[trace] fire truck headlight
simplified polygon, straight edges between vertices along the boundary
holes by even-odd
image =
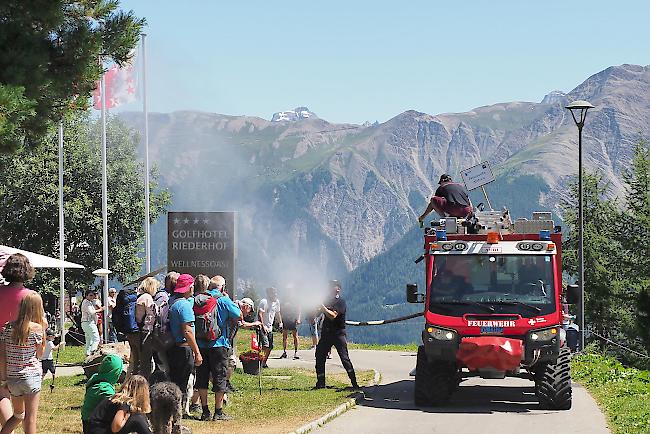
[[[550,341],[558,336],[558,330],[556,326],[552,328],[532,331],[529,336],[532,341]]]
[[[430,336],[437,340],[450,341],[454,339],[456,335],[456,332],[451,330],[445,329],[430,326],[426,329]]]

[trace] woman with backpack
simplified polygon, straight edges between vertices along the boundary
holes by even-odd
[[[127,336],[131,351],[129,363],[133,366],[130,370],[131,375],[141,375],[147,379],[152,371],[153,340],[152,333],[156,322],[157,314],[157,307],[153,300],[153,296],[159,288],[160,284],[154,277],[147,277],[140,285],[138,289],[139,294],[136,301],[135,310],[135,319],[138,326],[139,330]]]

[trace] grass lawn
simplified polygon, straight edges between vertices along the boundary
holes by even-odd
[[[361,344],[348,342],[348,348],[351,350],[379,350],[390,351],[417,352],[417,344]],[[68,345],[60,351],[58,362],[62,364],[81,365],[85,359],[84,346],[72,346]],[[238,354],[242,353],[250,348],[250,338],[251,332],[247,330],[241,330],[238,335],[236,345]],[[299,339],[299,350],[308,350],[313,346],[310,338],[301,336]],[[282,333],[276,332],[274,337],[275,350],[282,350]],[[287,350],[290,356],[293,352],[293,339],[289,336]],[[56,351],[53,356],[56,357]]]
[[[258,388],[258,377],[244,374],[238,368],[231,381],[239,391],[230,395],[230,402],[224,411],[235,419],[225,422],[204,422],[196,420],[185,420],[184,424],[190,427],[195,434],[208,433],[219,431],[235,433],[253,432],[276,433],[286,433],[327,413],[351,397],[351,392],[342,389],[350,384],[346,373],[328,375],[327,382],[330,387],[322,390],[311,390],[315,382],[315,372],[299,369],[276,369],[270,368],[263,371],[261,397]],[[51,379],[46,380],[43,385],[38,420],[38,432],[53,434],[58,433],[81,433],[80,407],[83,400],[85,376],[57,378],[53,393],[50,392]],[[357,375],[361,384],[367,384],[373,377],[373,371],[359,371]],[[214,409],[213,394],[210,398],[210,409]],[[266,378],[270,376],[281,378]]]
[[[254,333],[250,330],[240,329],[236,337],[236,353],[239,354],[250,349],[251,345],[251,334]],[[298,350],[309,350],[312,346],[311,338],[307,337],[299,336],[298,341]],[[283,350],[282,332],[274,332],[274,351]],[[292,356],[294,349],[293,338],[291,334],[289,334],[287,342],[287,353]]]
[[[85,359],[85,350],[84,346],[78,346],[66,345],[60,352],[58,362],[60,364],[81,365]],[[238,334],[236,343],[237,349],[237,355],[249,349],[250,349],[251,337],[251,331],[242,329]],[[299,350],[309,350],[311,347],[311,338],[299,337]],[[282,332],[278,332],[274,333],[275,343],[275,349],[282,349]],[[290,334],[288,341],[288,352],[293,352],[293,340]],[[56,357],[56,352],[54,352],[53,357]]]
[[[353,350],[378,350],[389,351],[412,352],[417,352],[417,344],[363,344],[348,342],[348,349]],[[251,332],[247,330],[240,330],[238,335],[236,344],[238,354],[250,348],[250,336]],[[312,345],[311,338],[299,336],[299,350],[309,350]],[[282,350],[282,332],[274,332],[274,346],[275,350]],[[291,355],[293,352],[293,338],[289,336],[287,348],[287,352]]]
[[[392,351],[417,352],[417,344],[361,344],[348,342],[348,348],[351,350],[377,350]],[[85,359],[84,346],[74,346],[68,345],[60,351],[58,362],[62,364],[81,365]],[[251,340],[251,331],[242,329],[239,332],[236,339],[237,355],[249,349]],[[309,350],[312,345],[311,338],[302,336],[299,336],[299,350]],[[282,332],[274,332],[274,342],[275,350],[282,350]],[[293,352],[293,338],[289,334],[288,339],[287,352],[291,355]],[[53,356],[56,357],[56,351]]]
[[[58,357],[58,363],[63,364],[80,365],[84,362],[85,358],[85,346],[75,346],[67,345],[60,350]],[[53,357],[56,358],[58,353],[56,351],[53,353]]]
[[[417,352],[417,344],[368,344],[348,343],[348,348],[351,350],[373,350],[388,351],[411,352]]]
[[[585,386],[596,400],[607,416],[609,426],[613,433],[650,433],[650,371],[645,371],[633,368],[626,368],[614,358],[593,353],[587,353],[576,356],[572,362],[572,373],[573,379]]]

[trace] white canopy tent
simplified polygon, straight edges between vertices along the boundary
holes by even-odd
[[[83,269],[85,266],[74,263],[27,251],[2,245],[0,245],[0,273],[7,258],[13,254],[18,253],[22,254],[27,257],[34,268],[70,268]]]

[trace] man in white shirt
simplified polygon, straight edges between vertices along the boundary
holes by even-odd
[[[100,337],[97,325],[98,314],[102,311],[102,306],[96,306],[96,300],[97,292],[93,289],[89,289],[86,293],[85,297],[81,305],[81,325],[85,335],[85,354],[88,356],[97,349],[100,341]]]
[[[258,316],[259,320],[262,324],[262,348],[264,352],[264,356],[263,367],[268,368],[267,360],[273,347],[273,324],[277,313],[280,331],[283,327],[282,318],[280,310],[280,302],[277,296],[277,290],[273,286],[266,289],[267,297],[260,300],[258,310]]]

